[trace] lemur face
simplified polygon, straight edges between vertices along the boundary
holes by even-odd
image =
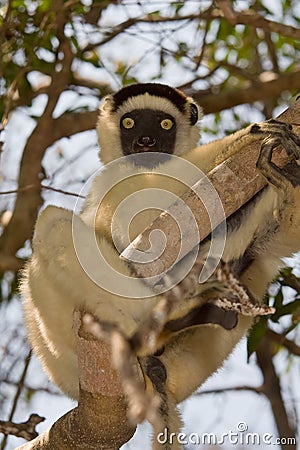
[[[146,83],[126,86],[114,94],[107,97],[103,106],[100,110],[98,125],[98,133],[101,150],[100,157],[104,164],[124,156],[132,155],[130,159],[136,166],[144,166],[152,168],[170,159],[172,154],[179,155],[196,146],[199,138],[199,129],[196,125],[202,111],[193,100],[178,90],[165,85],[153,83]]]
[[[139,158],[133,158],[134,163],[138,165],[142,164],[148,167],[153,167],[157,164],[169,159],[169,155],[174,153],[176,138],[176,122],[173,116],[160,110],[144,109],[136,109],[123,115],[120,120],[121,144],[123,155],[134,155],[142,153],[148,153],[147,157]]]

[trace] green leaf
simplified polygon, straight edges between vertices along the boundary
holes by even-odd
[[[247,343],[247,347],[248,359],[249,359],[251,355],[255,352],[261,341],[266,331],[268,322],[268,319],[265,315],[258,320],[258,322],[253,325],[249,333]]]
[[[172,1],[171,6],[174,6],[175,8],[175,14],[177,15],[183,7],[184,6],[184,2],[173,2]]]
[[[25,7],[25,1],[23,0],[13,0],[12,3],[12,5],[11,5],[14,10],[14,8]]]
[[[277,307],[276,306],[276,311],[274,315],[271,316],[271,320],[274,322],[279,322],[280,318],[284,316],[297,313],[297,311],[300,307],[300,298],[286,304],[282,304]],[[282,296],[282,292],[280,291],[281,296]]]
[[[42,0],[39,5],[38,8],[39,11],[44,12],[48,11],[51,5],[52,1],[53,0]]]
[[[34,390],[30,388],[26,388],[25,391],[25,398],[28,403],[32,398],[35,392]]]

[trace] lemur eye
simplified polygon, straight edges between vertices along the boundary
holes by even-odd
[[[174,124],[172,120],[168,119],[163,119],[160,123],[161,128],[165,130],[169,130],[173,127],[173,123]]]
[[[126,117],[122,120],[122,124],[124,128],[129,129],[133,128],[135,123],[133,119],[129,117]]]

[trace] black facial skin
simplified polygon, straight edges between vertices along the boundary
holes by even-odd
[[[120,121],[121,140],[122,150],[124,155],[136,155],[133,162],[138,166],[144,166],[150,168],[154,167],[170,158],[174,151],[176,136],[176,124],[174,118],[170,115],[162,111],[158,111],[147,109],[134,110],[124,115]],[[163,129],[160,123],[166,119],[171,120],[173,125],[169,130]],[[131,118],[134,122],[133,128],[126,128],[123,124],[124,118]]]

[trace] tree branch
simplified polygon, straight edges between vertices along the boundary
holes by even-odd
[[[29,418],[26,422],[19,423],[15,423],[11,421],[4,421],[0,420],[0,433],[7,435],[5,436],[12,435],[17,437],[21,437],[27,440],[31,440],[35,438],[38,434],[35,429],[36,425],[44,421],[44,418],[36,414],[31,414]]]
[[[98,111],[86,111],[82,113],[73,112],[65,113],[55,119],[53,119],[54,129],[52,137],[52,143],[64,137],[69,137],[75,134],[86,131],[91,130],[95,130],[98,116]]]
[[[264,380],[263,387],[263,391],[266,396],[269,399],[280,437],[284,438],[295,438],[295,444],[286,444],[282,443],[282,449],[291,450],[296,450],[295,427],[290,425],[288,416],[281,393],[280,382],[275,370],[272,359],[271,344],[269,339],[265,336],[264,336],[256,352],[258,364],[262,372]]]
[[[235,12],[236,24],[240,24],[252,26],[256,28],[261,28],[270,32],[274,32],[279,34],[282,36],[300,40],[300,29],[292,26],[270,20],[265,18],[256,12],[252,9],[247,11],[241,12]],[[215,13],[213,17],[220,17],[219,13]]]
[[[17,450],[85,450],[117,450],[132,437],[135,428],[128,423],[126,412],[127,406],[117,372],[111,368],[111,360],[110,347],[104,342],[96,339],[82,327],[81,313],[77,312],[74,315],[74,328],[77,342],[80,391],[78,406],[63,416],[49,429],[33,440],[20,446]]]
[[[18,184],[19,188],[32,184],[38,185],[37,189],[21,191],[18,193],[12,217],[8,225],[4,230],[0,238],[0,255],[5,259],[15,254],[24,244],[26,240],[31,238],[39,208],[42,204],[41,191],[40,183],[43,175],[42,164],[42,159],[46,150],[53,143],[53,134],[55,134],[55,122],[52,116],[54,109],[61,94],[68,84],[70,73],[70,69],[74,56],[71,49],[69,40],[64,35],[64,29],[67,19],[63,7],[63,2],[60,0],[54,0],[53,5],[56,16],[56,29],[57,35],[60,40],[58,51],[59,59],[63,54],[63,59],[60,59],[61,70],[53,74],[51,85],[48,88],[48,101],[44,113],[39,119],[36,127],[33,131],[28,140],[22,156]]]
[[[283,271],[285,270],[283,270],[280,275],[283,280],[284,281],[280,284],[285,285],[290,287],[293,289],[300,295],[300,282],[298,278],[293,274],[288,274]],[[280,281],[281,283],[281,278]]]
[[[190,89],[188,93],[194,97],[197,102],[202,106],[205,114],[218,112],[225,109],[229,109],[242,104],[252,104],[258,101],[262,102],[271,99],[275,99],[279,97],[282,92],[287,91],[292,92],[300,89],[300,70],[292,72],[279,75],[281,76],[275,74],[275,78],[269,81],[260,81],[259,78],[256,82],[250,83],[245,87],[238,89],[228,89],[223,92],[216,92],[216,88],[214,86],[214,91],[195,91]]]

